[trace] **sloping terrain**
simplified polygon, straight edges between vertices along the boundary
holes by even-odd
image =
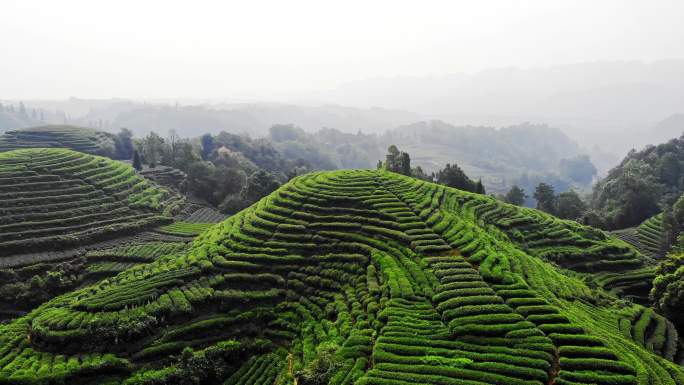
[[[647,251],[654,255],[661,255],[663,247],[663,235],[662,212],[661,214],[657,214],[649,218],[640,224],[637,228],[637,233],[640,241],[644,246]]]
[[[163,186],[171,188],[175,190],[179,190],[181,186],[186,180],[188,176],[182,171],[171,167],[160,165],[155,166],[157,167],[151,168],[145,165],[140,173],[144,177],[153,181]]]
[[[151,384],[173,383],[238,384],[449,384],[461,385],[684,384],[677,330],[649,309],[623,301],[599,288],[592,289],[584,283],[585,273],[605,274],[631,273],[650,268],[648,260],[625,243],[602,232],[532,210],[504,204],[489,197],[468,193],[382,171],[341,171],[300,176],[247,209],[202,233],[189,250],[134,266],[115,276],[53,299],[21,318],[0,326],[0,383]]]
[[[674,206],[684,192],[684,186],[680,181],[682,166],[684,162],[684,137],[677,137],[664,143],[647,146],[640,151],[630,151],[619,164],[609,171],[606,177],[598,181],[592,191],[591,206],[601,218],[603,228],[614,230],[638,226],[643,222],[657,214],[665,207]]]
[[[113,154],[115,147],[114,135],[88,128],[64,125],[49,125],[42,126],[8,131],[0,136],[0,151],[6,151],[25,148],[68,148],[76,151],[99,155],[106,155]]]
[[[81,246],[89,242],[122,234],[136,232],[151,226],[170,222],[173,214],[182,202],[182,198],[169,192],[138,176],[133,168],[123,163],[105,158],[63,149],[26,149],[0,153],[0,257],[12,254],[21,254],[48,250],[52,251],[71,246]]]

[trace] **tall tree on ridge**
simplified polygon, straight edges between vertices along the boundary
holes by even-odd
[[[505,198],[506,202],[519,206],[523,205],[527,197],[523,189],[517,185],[513,185],[506,195]]]
[[[537,209],[544,211],[551,214],[555,214],[556,210],[556,201],[555,192],[553,186],[542,182],[536,188],[534,195],[534,197],[537,201]]]

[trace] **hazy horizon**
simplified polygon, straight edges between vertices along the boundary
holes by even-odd
[[[82,118],[82,122],[106,120],[134,124],[139,120],[116,118],[127,108],[107,105],[106,101],[119,99],[153,103],[209,104],[224,109],[231,103],[281,103],[298,107],[294,110],[256,107],[249,119],[258,120],[262,131],[271,123],[294,123],[310,130],[326,126],[351,131],[379,132],[423,119],[440,119],[456,125],[508,126],[528,121],[558,127],[587,148],[598,146],[618,157],[632,148],[664,140],[678,133],[677,122],[658,132],[652,130],[661,122],[684,112],[684,26],[680,23],[684,2],[669,0],[650,2],[610,0],[601,2],[579,1],[398,2],[394,1],[326,3],[312,1],[278,2],[195,2],[165,1],[100,3],[73,1],[7,1],[0,16],[0,40],[10,60],[0,60],[0,101],[27,101],[56,113]],[[389,110],[378,113],[330,111],[327,105],[366,109],[379,108]],[[72,97],[94,102],[58,103]]]
[[[318,100],[320,96],[351,84],[376,79],[441,77],[461,74],[470,75],[489,69],[514,67],[524,69],[603,61],[640,61],[645,63],[684,58],[684,29],[680,22],[684,3],[676,1],[640,2],[634,1],[570,2],[527,1],[523,2],[388,2],[325,4],[318,2],[193,2],[192,7],[180,1],[95,3],[84,1],[51,2],[30,0],[5,2],[0,17],[0,38],[10,60],[0,61],[0,99],[63,99],[73,96],[96,99],[119,97],[139,100],[181,98],[259,101],[336,103],[336,100]]]

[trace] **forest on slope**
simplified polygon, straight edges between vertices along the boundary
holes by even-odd
[[[592,206],[596,210],[602,221],[601,225],[610,229],[618,229],[637,225],[646,219],[673,205],[684,191],[682,175],[684,168],[684,137],[678,137],[661,144],[648,146],[641,151],[631,150],[619,165],[612,169],[605,178],[599,181],[595,186],[592,197]]]
[[[420,166],[426,174],[437,173],[447,164],[458,165],[474,180],[481,180],[489,193],[504,194],[515,184],[529,193],[542,181],[551,185],[559,192],[572,188],[587,191],[597,172],[590,160],[573,141],[556,129],[544,126],[522,125],[499,129],[483,127],[455,127],[439,122],[425,122],[389,131],[381,136],[358,133],[354,134],[328,128],[309,133],[297,126],[280,124],[271,126],[267,137],[259,138],[226,132],[185,138],[174,130],[164,133],[153,133],[137,138],[131,130],[123,129],[116,134],[74,126],[53,125],[9,131],[0,136],[0,150],[40,146],[61,146],[122,160],[132,160],[134,151],[138,151],[142,162],[153,166],[158,164],[179,169],[189,175],[188,192],[218,207],[222,205],[227,212],[234,212],[255,200],[239,198],[240,191],[249,184],[248,178],[261,170],[260,183],[265,186],[283,183],[292,176],[308,171],[356,168],[375,168],[378,160],[384,158],[388,146],[397,145],[411,155],[414,166]],[[525,203],[531,206],[533,202],[531,194]]]
[[[488,190],[503,193],[516,183],[530,191],[542,179],[555,186],[558,191],[566,191],[570,186],[586,191],[591,183],[592,176],[573,179],[561,168],[560,159],[576,160],[583,155],[591,155],[590,161],[578,160],[584,163],[591,163],[601,174],[617,160],[595,149],[581,149],[572,139],[555,127],[537,127],[525,123],[503,126],[487,125],[472,127],[463,125],[453,126],[440,121],[426,120],[429,116],[404,111],[375,108],[364,109],[333,105],[303,106],[269,103],[204,104],[184,105],[169,102],[143,103],[123,99],[89,100],[73,98],[65,101],[46,102],[40,101],[28,102],[27,110],[44,112],[46,123],[92,127],[100,131],[114,133],[125,127],[137,138],[146,137],[153,132],[165,138],[170,132],[187,139],[206,134],[216,136],[222,132],[254,139],[271,139],[271,127],[291,125],[302,132],[295,140],[282,145],[288,153],[320,163],[313,169],[356,168],[372,168],[389,145],[411,146],[408,151],[415,154],[417,163],[430,172],[447,163],[463,164],[464,169],[476,179],[482,179]],[[412,130],[422,139],[414,141],[405,133]],[[526,154],[529,150],[539,155],[538,162]],[[5,102],[15,110],[19,109],[17,102]],[[456,138],[464,139],[471,146],[466,146]],[[496,154],[492,159],[479,154]],[[439,143],[451,143],[450,147],[440,146]],[[553,148],[552,152],[543,152],[545,148]],[[22,123],[15,128],[28,127]],[[493,152],[493,148],[506,150]]]

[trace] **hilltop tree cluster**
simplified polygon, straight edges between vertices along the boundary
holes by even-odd
[[[406,152],[401,151],[394,145],[390,145],[384,162],[378,160],[378,169],[382,168],[396,173],[427,181],[433,182],[466,191],[474,192],[480,194],[485,194],[485,189],[480,179],[476,182],[469,178],[461,168],[456,164],[446,164],[445,168],[440,170],[436,173],[426,174],[420,166],[412,169],[411,164],[410,155]]]
[[[607,177],[597,183],[592,196],[591,205],[603,222],[598,224],[607,229],[618,229],[637,225],[646,219],[674,204],[684,191],[684,140],[684,136],[656,146],[650,146],[639,152],[632,150],[619,165],[610,171]]]
[[[522,206],[524,203],[526,198],[528,197],[523,189],[517,185],[513,185],[506,195],[503,198],[503,200],[511,204]]]
[[[654,307],[676,324],[678,328],[684,327],[684,251],[680,249],[668,255],[658,266],[656,270],[656,277],[653,283],[653,288],[650,295]]]
[[[574,189],[556,194],[553,186],[545,183],[540,183],[535,190],[533,196],[537,203],[536,208],[540,210],[564,219],[581,220],[587,209],[586,205]],[[516,191],[509,191],[509,195],[519,199],[519,193]]]
[[[278,151],[265,140],[254,140],[241,136],[225,133],[221,133],[215,136],[208,134],[193,140],[180,138],[174,131],[170,131],[166,139],[154,132],[137,142],[137,147],[133,155],[134,168],[140,163],[146,164],[151,168],[161,165],[177,168],[187,173],[187,181],[181,188],[184,192],[215,206],[227,213],[234,213],[248,206],[275,189],[288,178],[287,172],[297,172],[295,162],[284,161]]]
[[[366,163],[369,155],[364,155],[363,149],[352,151],[357,146],[349,142],[362,141],[364,138],[329,130],[309,136],[300,128],[289,125],[276,125],[271,128],[269,138],[252,139],[246,136],[222,132],[217,135],[206,134],[194,139],[182,139],[172,130],[165,138],[153,132],[137,142],[136,153],[141,162],[152,168],[159,164],[180,169],[187,174],[187,182],[184,187],[184,191],[217,207],[227,213],[235,213],[260,199],[294,176],[318,169],[333,169],[345,166],[360,167],[358,163]],[[329,143],[327,149],[333,148],[339,158],[346,160],[342,163],[335,161],[336,157],[323,150],[326,146],[318,142],[324,137],[335,137],[336,147]]]

